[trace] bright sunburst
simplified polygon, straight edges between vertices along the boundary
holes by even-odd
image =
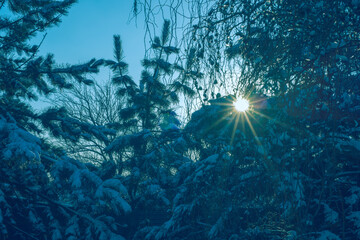
[[[233,104],[236,110],[240,112],[246,112],[244,111],[248,110],[249,106],[249,101],[241,97],[239,97]]]

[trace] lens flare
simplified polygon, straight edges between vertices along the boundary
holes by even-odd
[[[240,112],[244,112],[248,110],[249,106],[249,101],[241,97],[239,97],[233,104],[236,110]]]

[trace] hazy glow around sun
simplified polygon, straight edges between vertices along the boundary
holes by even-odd
[[[249,104],[248,100],[245,99],[241,97],[240,97],[233,103],[236,110],[240,112],[244,112],[249,109]]]

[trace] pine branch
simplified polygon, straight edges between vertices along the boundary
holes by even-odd
[[[29,233],[24,231],[24,230],[21,229],[10,223],[9,222],[9,226],[13,227],[13,228],[22,233],[31,238],[31,239],[40,240],[40,239],[35,237]]]
[[[37,196],[44,199],[45,200],[50,204],[61,208],[65,210],[70,213],[71,213],[92,223],[92,224],[96,224],[96,220],[86,214],[82,214],[67,206],[61,203],[51,199],[45,195],[35,192],[22,184],[14,182],[8,180],[8,183],[14,185],[18,186],[17,190],[25,190],[29,193]]]
[[[16,69],[20,69],[22,67],[35,57],[38,52],[39,49],[45,39],[47,35],[47,33],[45,33],[42,39],[39,44],[36,48],[35,50],[30,57],[16,68]]]
[[[5,0],[2,0],[0,6],[0,10],[1,10],[5,3]]]

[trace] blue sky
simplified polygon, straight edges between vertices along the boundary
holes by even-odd
[[[59,26],[51,28],[47,30],[47,35],[40,49],[40,54],[53,53],[57,62],[61,64],[69,63],[72,64],[82,63],[93,58],[102,58],[113,59],[113,34],[119,34],[122,40],[125,58],[124,60],[129,64],[129,74],[133,77],[135,81],[138,81],[142,69],[140,63],[144,56],[144,35],[145,31],[142,17],[139,17],[137,23],[133,18],[130,22],[131,16],[132,0],[107,0],[103,1],[95,0],[79,0],[69,11],[68,15],[63,17]],[[101,81],[103,77],[108,79],[109,73],[107,69],[94,79]],[[38,43],[42,36],[41,34],[37,39]]]

